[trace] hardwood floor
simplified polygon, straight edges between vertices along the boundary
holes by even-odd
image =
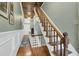
[[[25,47],[20,47],[17,53],[17,56],[31,56],[32,54],[31,47],[29,46]]]
[[[46,46],[41,46],[43,47],[38,47],[32,48],[32,52],[33,54],[31,55],[36,56],[50,56],[48,49]]]
[[[23,47],[19,48],[19,50],[17,54],[17,56],[50,56],[47,46],[38,47],[32,48],[30,47],[32,46],[27,46],[29,47],[25,47],[21,48]]]

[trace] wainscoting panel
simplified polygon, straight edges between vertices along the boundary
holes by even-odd
[[[0,56],[11,56],[9,55],[13,56],[16,55],[18,49],[22,40],[22,30],[13,30],[15,31],[2,32],[0,34]]]

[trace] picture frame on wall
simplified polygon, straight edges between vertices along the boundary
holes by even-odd
[[[8,19],[8,3],[6,2],[0,2],[0,14],[3,18],[4,17]]]
[[[9,24],[13,25],[14,23],[14,19],[13,15],[10,14],[9,17]]]
[[[14,25],[14,20],[15,22],[14,17],[14,9],[13,2],[9,2],[9,17],[8,15],[9,19],[9,24]]]

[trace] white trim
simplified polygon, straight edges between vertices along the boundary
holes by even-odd
[[[0,37],[1,41],[0,46],[1,49],[5,49],[3,48],[1,48],[9,42],[10,42],[12,43],[10,43],[12,47],[10,47],[11,49],[11,51],[9,55],[7,56],[15,56],[18,50],[22,40],[23,35],[22,30],[13,30],[15,31],[2,32],[0,34],[1,36]],[[3,36],[6,35],[5,37]],[[5,39],[7,40],[2,40]],[[10,41],[10,40],[11,40],[12,41]],[[7,51],[6,50],[6,52],[7,52]]]
[[[42,8],[45,3],[44,1],[41,7]]]
[[[21,9],[23,18],[24,20],[24,14],[22,6],[22,2],[20,2]]]
[[[14,23],[12,24],[15,24],[15,20],[16,20],[15,16],[15,12],[14,3],[13,1],[13,17]]]
[[[4,42],[0,43],[0,47],[7,43],[7,42],[11,40],[12,39],[7,39],[9,40],[3,41]]]
[[[24,15],[22,3],[21,1],[20,3],[22,15],[22,20],[21,20],[23,23],[24,19]]]
[[[3,34],[14,32],[18,31],[22,31],[22,29],[20,30],[14,30],[12,31],[0,32],[0,35]]]
[[[0,14],[5,17],[8,18],[6,14],[5,12],[4,14],[4,12],[0,10]]]

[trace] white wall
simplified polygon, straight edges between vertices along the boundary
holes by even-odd
[[[22,34],[22,30],[14,30],[16,31],[12,31],[4,32],[0,33],[0,56],[15,56],[17,53],[22,40],[23,35]],[[5,36],[5,37],[4,38],[4,36]]]
[[[77,24],[78,26],[77,20],[78,22],[77,16],[78,18],[77,9],[77,3],[73,2],[74,3],[70,2],[45,2],[43,6],[42,7],[47,14],[57,26],[62,32],[68,32],[71,42],[78,52],[78,41],[79,43],[78,38],[78,28]]]

